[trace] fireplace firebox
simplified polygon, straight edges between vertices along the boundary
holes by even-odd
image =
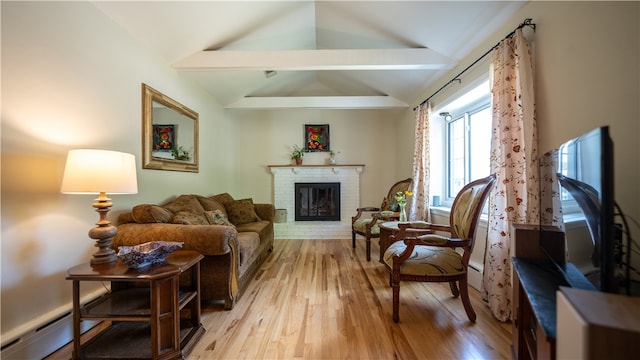
[[[295,221],[340,221],[340,182],[335,183],[295,183]]]

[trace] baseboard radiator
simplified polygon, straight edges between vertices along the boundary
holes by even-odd
[[[72,305],[69,304],[37,318],[30,322],[20,327],[2,335],[2,344],[0,356],[3,360],[43,359],[57,350],[71,342],[73,339],[73,326]],[[100,322],[88,321],[81,322],[81,332],[83,333],[96,326]],[[100,290],[83,298],[81,302],[86,303],[104,294],[105,290]]]
[[[479,291],[481,291],[482,286],[483,276],[482,270],[483,268],[482,264],[474,264],[470,262],[468,268],[468,284],[472,287]]]

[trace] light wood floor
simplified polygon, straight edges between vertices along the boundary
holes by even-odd
[[[372,242],[372,262],[365,261],[364,239],[359,239],[355,251],[351,246],[351,240],[276,240],[273,252],[251,282],[232,311],[224,311],[221,304],[208,304],[203,306],[202,322],[206,332],[189,356],[187,360],[215,359],[511,359],[511,325],[494,319],[477,291],[470,289],[472,303],[477,314],[477,321],[474,325],[468,321],[460,299],[452,297],[448,284],[401,283],[400,323],[394,324],[391,317],[392,297],[386,268],[378,260],[379,248],[376,240]],[[71,343],[51,356],[47,360],[69,359],[71,355]]]
[[[400,323],[394,324],[391,318],[392,297],[386,268],[378,261],[378,246],[372,245],[372,262],[365,262],[364,240],[359,240],[357,248],[353,251],[350,240],[276,240],[274,250],[233,310],[225,311],[218,305],[203,306],[203,323],[206,333],[187,359],[357,359],[510,359],[511,325],[494,320],[477,291],[471,289],[471,300],[478,316],[476,324],[469,323],[460,300],[451,296],[448,284],[402,283]]]

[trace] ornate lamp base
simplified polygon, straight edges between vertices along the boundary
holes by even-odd
[[[98,198],[94,201],[93,206],[100,215],[99,220],[95,225],[99,225],[89,231],[89,237],[97,241],[95,245],[99,250],[94,254],[90,262],[93,265],[103,264],[115,262],[117,259],[115,252],[111,247],[112,239],[117,233],[117,228],[110,223],[107,218],[107,215],[112,205],[113,205],[110,198],[106,197],[106,193],[101,192]]]

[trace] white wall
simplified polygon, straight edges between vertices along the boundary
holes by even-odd
[[[127,34],[86,2],[2,2],[2,230],[1,237],[2,297],[1,328],[3,345],[26,330],[70,309],[71,283],[64,278],[68,267],[87,261],[96,248],[86,234],[99,218],[91,206],[94,195],[61,195],[59,190],[66,154],[69,149],[86,147],[123,151],[135,154],[138,165],[139,194],[134,195],[113,195],[114,208],[110,217],[114,223],[117,213],[143,202],[157,203],[184,191],[209,194],[233,188],[233,172],[217,170],[234,168],[233,156],[210,157],[218,148],[232,148],[234,122],[225,121],[224,113],[212,98],[192,84],[183,80],[160,58],[147,52]],[[200,113],[200,141],[201,163],[199,173],[141,170],[141,86],[144,82]]]

